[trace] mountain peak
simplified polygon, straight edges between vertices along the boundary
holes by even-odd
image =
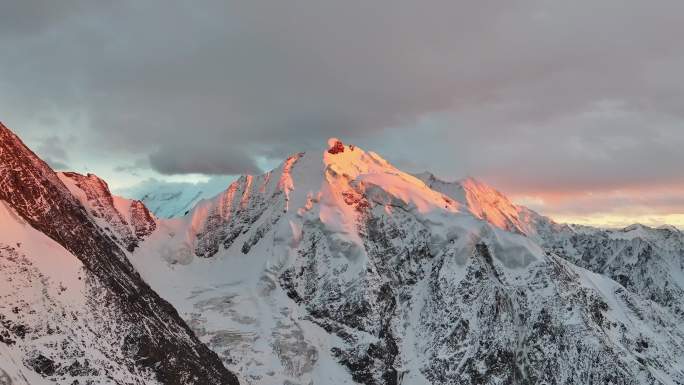
[[[681,233],[681,230],[680,230],[676,227],[672,225],[666,224],[660,226],[656,229],[661,230],[666,230],[675,233]]]
[[[636,223],[618,230],[619,231],[627,236],[632,237],[636,237],[649,238],[655,236],[659,236],[677,234],[681,234],[680,230],[674,226],[670,225],[662,225],[658,227],[653,227],[639,223]]]
[[[632,224],[623,228],[622,230],[623,232],[627,232],[639,230],[648,230],[652,229],[651,227],[644,225],[640,223],[636,223]]]
[[[89,198],[93,200],[96,196],[99,197],[111,196],[111,193],[108,184],[101,178],[94,174],[90,173],[84,175],[76,172],[68,171],[56,172],[62,181],[68,180],[72,180],[80,185],[89,187],[87,192],[90,194]]]

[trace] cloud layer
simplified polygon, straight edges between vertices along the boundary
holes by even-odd
[[[254,171],[293,152],[322,147],[328,137],[335,136],[376,150],[402,166],[416,170],[427,167],[447,177],[478,176],[518,196],[555,192],[576,193],[684,185],[684,76],[680,75],[684,64],[684,3],[680,1],[496,1],[460,2],[437,0],[422,2],[404,0],[352,1],[301,0],[274,2],[209,0],[200,4],[171,0],[101,2],[29,0],[0,3],[0,118],[55,163],[89,167],[101,174],[121,172],[132,164],[157,174],[235,174]],[[67,143],[42,144],[54,136],[75,138]]]

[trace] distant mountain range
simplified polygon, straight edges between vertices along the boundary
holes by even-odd
[[[413,175],[399,170],[375,153],[331,139],[321,152],[295,154],[269,173],[241,176],[214,198],[190,191],[152,191],[146,201],[113,196],[105,182],[96,176],[54,172],[4,126],[0,127],[0,384],[301,384],[431,385],[436,384],[684,384],[684,234],[672,227],[651,228],[637,224],[618,231],[561,224],[509,201],[502,193],[474,179],[447,183],[428,173]]]
[[[150,179],[128,188],[116,192],[120,195],[133,198],[144,203],[147,208],[158,218],[166,219],[183,216],[189,213],[200,200],[205,199],[209,199],[226,189],[230,181],[223,178],[215,177],[205,182],[194,183],[170,182],[162,182],[154,179]]]

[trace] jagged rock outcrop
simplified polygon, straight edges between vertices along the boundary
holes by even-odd
[[[142,202],[113,196],[106,182],[93,174],[83,175],[73,172],[63,172],[57,174],[70,191],[81,203],[99,226],[109,233],[110,237],[127,250],[132,251],[137,247],[139,243],[152,233],[156,227],[156,219],[145,206]]]
[[[332,154],[336,154],[344,152],[345,148],[344,143],[341,141],[337,139],[330,139],[328,145],[329,143],[329,146],[328,153]]]
[[[297,154],[287,159],[280,171],[269,173],[259,176],[246,175],[241,177],[230,185],[227,190],[212,200],[200,202],[193,212],[190,219],[193,223],[191,237],[196,237],[195,255],[203,257],[212,257],[221,249],[229,249],[240,235],[251,233],[241,244],[239,249],[245,254],[266,234],[287,210],[288,196],[290,185],[290,170],[303,154]]]

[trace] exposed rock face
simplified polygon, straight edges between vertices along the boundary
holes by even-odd
[[[130,207],[131,223],[133,225],[134,233],[138,240],[141,241],[147,237],[155,230],[157,225],[154,217],[144,204],[141,201],[133,200]]]
[[[123,199],[112,195],[106,182],[91,173],[86,176],[72,172],[57,173],[58,175],[72,193],[82,204],[91,216],[116,242],[129,251],[133,251],[139,243],[152,233],[156,227],[156,219],[140,201]]]
[[[241,177],[230,185],[227,190],[212,201],[205,201],[200,203],[192,213],[192,222],[199,227],[197,233],[189,236],[196,236],[195,255],[203,257],[212,257],[220,250],[230,248],[237,238],[241,235],[252,231],[251,235],[240,245],[242,253],[247,254],[253,245],[260,241],[264,234],[268,232],[286,211],[290,186],[290,172],[293,166],[303,154],[297,154],[287,159],[281,171],[257,176],[250,175]]]
[[[116,242],[101,229],[55,173],[4,126],[0,124],[0,198],[24,221],[34,229],[50,238],[79,260],[83,264],[84,294],[92,308],[108,317],[97,318],[90,327],[117,338],[120,344],[112,347],[115,356],[126,358],[122,361],[113,361],[109,364],[118,368],[126,368],[129,373],[151,373],[157,381],[167,384],[237,384],[236,377],[225,369],[216,355],[199,342],[171,305],[159,297],[140,277]],[[104,210],[98,213],[114,223],[124,224],[111,209],[106,186],[88,178],[89,182],[84,190],[95,208]],[[44,376],[52,379],[59,370],[38,354],[27,362]],[[144,220],[145,215],[140,215],[140,208],[137,216]],[[141,226],[141,234],[149,230]],[[32,258],[49,258],[41,255]],[[102,328],[105,324],[112,329]]]
[[[338,154],[344,152],[345,148],[345,147],[342,141],[336,139],[332,139],[329,141],[330,147],[328,150],[328,153],[333,154]],[[353,151],[353,147],[351,147],[350,150]]]
[[[633,225],[621,230],[609,230],[578,226],[567,227],[562,231],[542,233],[544,237],[544,245],[550,250],[577,265],[611,278],[629,290],[666,308],[684,322],[684,236],[680,231],[670,228],[656,229],[641,225]]]

